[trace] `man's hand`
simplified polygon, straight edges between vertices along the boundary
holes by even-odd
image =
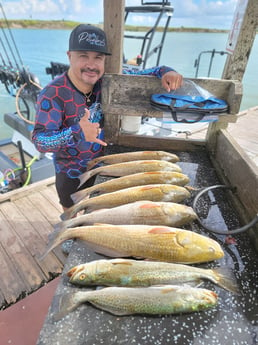
[[[90,111],[87,109],[85,109],[85,112],[83,117],[81,118],[79,123],[82,130],[84,134],[86,140],[90,142],[94,142],[104,146],[107,146],[107,143],[106,143],[100,139],[97,138],[101,130],[99,126],[99,123],[91,123],[89,120],[90,115]]]
[[[169,92],[172,90],[174,90],[181,87],[183,82],[183,76],[180,74],[174,71],[169,71],[163,75],[161,79],[162,87],[163,87]]]

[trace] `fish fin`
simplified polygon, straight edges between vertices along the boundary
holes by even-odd
[[[132,264],[131,260],[121,259],[123,258],[119,258],[117,259],[116,259],[111,262],[113,266],[114,265],[127,265],[132,266]]]
[[[58,311],[57,312],[53,314],[53,319],[54,321],[58,321],[68,314],[70,312],[76,309],[82,302],[77,301],[76,303],[75,299],[76,293],[67,293],[69,294],[62,295],[58,295],[54,297],[53,304]]]
[[[217,285],[235,294],[241,295],[240,294],[239,288],[237,284],[236,278],[234,275],[233,270],[225,267],[222,267],[218,268],[212,269],[213,272],[216,276],[217,277],[216,281],[214,281]]]
[[[88,242],[87,241],[87,246],[94,251],[94,252],[99,253],[105,256],[110,257],[118,258],[123,257],[129,257],[130,255],[117,251],[110,249],[110,248],[98,245]]]
[[[186,188],[189,192],[196,191],[200,191],[201,189],[202,188],[197,188],[190,186],[186,186],[188,185],[184,186],[184,188]]]
[[[108,306],[104,306],[101,304],[99,304],[95,302],[92,302],[90,301],[91,304],[97,308],[108,312],[111,314],[119,316],[131,315],[132,313],[132,312],[124,310],[125,311],[118,309],[110,307],[112,306],[106,307]]]
[[[153,227],[152,229],[148,231],[148,233],[159,234],[163,234],[168,233],[172,234],[177,232],[170,229],[172,228],[164,227]]]

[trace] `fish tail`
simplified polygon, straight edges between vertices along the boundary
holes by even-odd
[[[48,239],[48,243],[45,250],[43,254],[38,257],[39,260],[41,261],[47,256],[49,252],[55,248],[56,246],[60,244],[64,241],[71,238],[72,237],[71,232],[72,229],[62,230],[64,229],[57,229],[59,230],[54,230],[53,232],[49,234]]]
[[[95,175],[97,172],[95,171],[96,169],[92,170],[87,171],[79,176],[80,183],[78,187],[79,188],[91,177]]]
[[[76,192],[71,195],[71,197],[72,199],[75,204],[77,203],[83,199],[89,196],[91,192],[91,187],[87,188],[86,188],[82,190]]]
[[[64,220],[62,221],[68,220],[74,217],[76,214],[77,213],[75,205],[73,206],[72,206],[63,212],[60,216],[61,220]]]
[[[53,320],[56,321],[60,320],[70,312],[74,310],[82,304],[82,302],[77,299],[76,301],[76,297],[78,293],[74,293],[72,292],[64,295],[58,295],[54,297],[53,304],[54,305],[56,310],[58,310],[57,312],[53,314]]]
[[[216,280],[217,285],[235,294],[240,294],[239,288],[237,284],[236,277],[235,277],[232,269],[226,268],[217,268],[212,270],[214,274],[215,274],[217,279]]]

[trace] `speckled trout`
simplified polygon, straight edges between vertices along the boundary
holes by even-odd
[[[173,284],[180,284],[193,283],[198,284],[203,280],[208,280],[229,291],[234,293],[238,293],[238,287],[232,271],[227,268],[220,268],[208,269],[195,267],[187,265],[170,263],[138,260],[134,260],[118,258],[109,260],[97,260],[83,264],[78,265],[70,269],[67,273],[70,282],[76,285],[85,286],[92,286],[96,285],[107,286],[124,286],[128,287]]]
[[[54,232],[50,234],[48,246],[43,257],[54,248],[65,240],[72,239],[79,239],[83,241],[96,252],[111,257],[132,257],[150,259],[157,261],[184,263],[197,263],[210,261],[222,258],[225,254],[218,242],[203,235],[187,230],[164,226],[136,225],[121,225],[97,224],[92,226],[84,226],[67,229],[56,235]]]
[[[136,186],[152,184],[172,184],[182,186],[184,186],[189,183],[189,177],[182,173],[171,171],[153,171],[151,172],[146,172],[133,174],[115,178],[92,186],[79,191],[71,195],[72,200],[76,203],[87,197],[93,193],[107,193],[116,191],[122,189]]]
[[[174,163],[179,161],[179,157],[175,154],[163,151],[135,151],[133,152],[127,152],[107,155],[98,157],[90,161],[87,166],[88,170],[89,170],[97,164],[100,163],[109,164],[113,164],[132,161],[141,160],[162,160],[172,162]]]
[[[108,287],[97,290],[80,291],[64,295],[58,300],[59,312],[54,315],[54,319],[58,320],[84,303],[88,302],[99,309],[103,310],[115,315],[121,315],[142,314],[155,315],[174,314],[195,312],[204,310],[216,306],[218,297],[216,293],[207,289],[193,287],[186,285],[181,286],[173,285],[167,285],[163,286],[156,286],[136,288],[130,287]]]
[[[126,204],[108,209],[101,209],[60,222],[54,226],[56,230],[61,231],[67,228],[76,227],[82,225],[91,225],[95,223],[120,224],[138,224],[159,225],[174,226],[178,227],[197,219],[197,216],[192,207],[181,204],[169,202],[136,201],[136,202]]]
[[[85,199],[69,208],[61,215],[61,220],[66,220],[71,218],[81,210],[86,210],[89,212],[103,208],[110,208],[129,203],[141,200],[160,201],[176,202],[180,202],[191,196],[190,193],[185,187],[173,185],[165,184],[152,184],[154,185],[137,186],[123,189],[113,192],[101,195],[87,199]]]
[[[175,163],[165,161],[155,160],[139,160],[137,161],[132,161],[103,166],[90,170],[84,173],[79,177],[80,181],[79,187],[89,179],[89,178],[98,174],[117,177],[134,174],[135,173],[153,171],[169,171],[182,172],[180,166]]]

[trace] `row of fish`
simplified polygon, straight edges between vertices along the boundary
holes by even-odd
[[[101,309],[116,315],[145,314],[168,314],[185,313],[203,310],[215,306],[218,301],[218,297],[215,292],[205,289],[189,285],[193,283],[196,285],[203,280],[208,280],[234,293],[238,293],[238,289],[231,271],[226,269],[206,269],[194,267],[186,265],[161,262],[124,259],[115,259],[107,260],[103,259],[94,261],[76,266],[70,269],[67,273],[70,283],[82,286],[109,286],[100,290],[90,291],[89,290],[63,295],[59,301],[60,309],[54,318],[57,320],[83,303],[88,302]]]
[[[180,284],[198,283],[201,279],[208,280],[232,292],[237,292],[237,287],[234,279],[228,271],[201,269],[187,265],[220,259],[225,255],[218,242],[210,238],[179,227],[195,220],[197,216],[191,207],[179,203],[190,197],[189,188],[185,186],[189,183],[189,178],[183,174],[181,168],[176,164],[179,160],[178,156],[162,151],[139,151],[100,157],[92,161],[91,168],[100,163],[104,165],[88,171],[81,176],[80,186],[92,176],[99,174],[117,177],[107,181],[79,191],[72,195],[75,205],[64,212],[61,216],[62,222],[55,225],[55,231],[51,234],[44,256],[59,244],[68,239],[77,238],[86,242],[88,246],[96,252],[117,259],[109,260],[99,260],[74,267],[67,273],[71,282],[82,286],[93,285],[103,285],[107,287],[94,291],[81,291],[71,295],[63,295],[59,317],[83,303],[88,302],[115,315],[142,314],[161,314],[196,311],[216,305],[218,297],[214,292],[197,287],[175,285]],[[82,210],[88,213],[73,217]],[[121,259],[121,257],[137,258],[139,260]],[[100,195],[90,197],[92,193],[99,193]],[[155,260],[148,261],[139,259]]]

